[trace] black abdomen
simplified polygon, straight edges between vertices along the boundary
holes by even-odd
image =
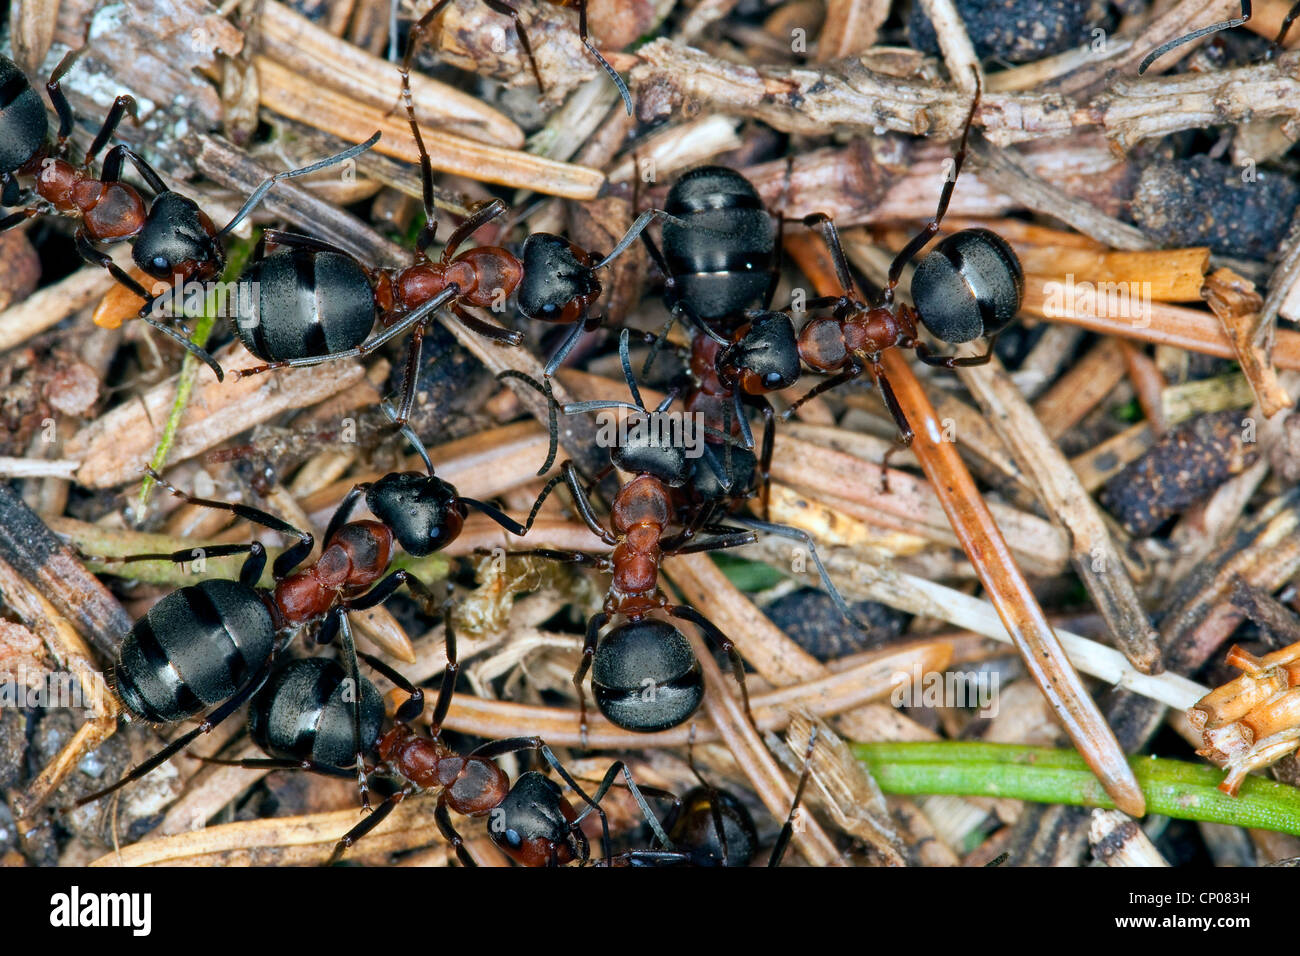
[[[353,258],[339,253],[293,247],[252,263],[239,282],[237,332],[246,349],[266,362],[334,354],[354,348],[365,341],[374,325],[376,314],[373,288],[364,270]]]
[[[345,669],[336,661],[326,658],[291,659],[277,669],[253,699],[249,714],[249,732],[255,743],[270,756],[282,759],[307,760],[319,766],[340,769],[351,768],[355,763],[354,727],[352,719],[352,695]],[[364,752],[370,752],[378,738],[384,715],[382,699],[372,684],[363,675],[360,679],[361,744]]]
[[[276,630],[269,611],[256,591],[236,581],[212,580],[174,591],[155,604],[133,627],[121,643],[113,670],[114,686],[124,707],[136,718],[155,723],[172,723],[187,719],[233,696],[267,662],[273,650]]]

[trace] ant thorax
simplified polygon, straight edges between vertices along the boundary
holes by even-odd
[[[906,339],[899,317],[890,309],[883,306],[866,309],[856,309],[843,319],[843,337],[846,348],[856,355],[875,354],[900,344]]]

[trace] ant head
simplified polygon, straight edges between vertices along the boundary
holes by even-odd
[[[224,256],[216,238],[216,227],[194,201],[171,191],[159,194],[153,201],[144,224],[132,249],[133,260],[140,269],[154,278],[169,279],[178,274],[186,278],[215,275],[224,263]]]
[[[620,470],[633,474],[649,474],[670,487],[679,487],[685,484],[690,474],[691,463],[683,446],[662,440],[665,436],[659,434],[660,429],[655,426],[657,412],[651,413],[635,413],[628,420],[629,424],[627,440],[611,449],[611,461]],[[639,427],[637,423],[643,423],[645,427]]]
[[[342,770],[355,768],[354,727],[352,717],[353,686],[344,667],[331,658],[313,657],[287,660],[275,669],[250,704],[248,725],[251,739],[269,756],[280,759],[308,760],[319,766]],[[374,686],[364,675],[359,675],[361,738],[366,753],[372,753],[379,738],[385,714],[383,700]],[[305,741],[300,729],[308,722],[314,730]],[[303,742],[310,744],[309,752],[302,752]]]
[[[376,517],[392,531],[395,538],[408,554],[418,557],[427,556],[445,547],[460,534],[467,511],[455,488],[436,476],[414,472],[389,473],[370,486],[365,495],[366,505]]]
[[[0,173],[11,173],[28,163],[45,146],[48,133],[48,120],[44,105],[20,68],[8,58],[0,56],[0,89],[6,93],[0,114]]]
[[[758,311],[749,314],[749,322],[736,333],[734,346],[723,350],[720,360],[737,373],[737,380],[744,391],[750,394],[761,394],[789,387],[796,383],[801,372],[797,340],[792,321],[788,315],[782,312]]]
[[[592,687],[598,709],[613,723],[627,730],[646,732],[663,730],[682,724],[696,711],[703,697],[703,676],[690,643],[678,629],[663,621],[644,619],[623,624],[609,632],[598,644],[592,666]]]
[[[1005,240],[988,229],[974,228],[957,232],[943,239],[917,266],[911,284],[912,296],[922,324],[939,339],[950,344],[957,344],[998,333],[1014,319],[1023,300],[1024,284],[1023,272],[1017,256]]]
[[[586,837],[572,824],[577,814],[557,783],[538,771],[528,771],[520,775],[498,808],[494,808],[494,823],[489,829],[491,841],[516,862],[524,866],[543,867],[553,862],[562,865],[576,859],[588,859],[589,847]]]
[[[519,286],[518,305],[521,312],[530,319],[564,323],[576,321],[584,316],[589,306],[602,293],[602,287],[595,275],[592,256],[563,237],[539,232],[529,236],[523,247],[523,278]]]
[[[701,459],[695,462],[690,487],[696,500],[701,503],[715,502],[730,498],[747,498],[756,491],[757,458],[751,451],[738,445],[731,447],[729,451],[717,445],[708,445]]]
[[[681,811],[669,824],[669,836],[676,845],[689,849],[696,865],[711,866],[746,867],[753,859],[758,847],[757,829],[749,812],[735,796],[725,791],[706,786],[692,788],[683,796]]]

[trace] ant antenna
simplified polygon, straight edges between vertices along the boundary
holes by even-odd
[[[382,133],[378,131],[367,140],[305,167],[280,172],[273,175],[261,183],[254,191],[235,215],[217,234],[218,238],[227,234],[241,222],[279,181],[307,175],[354,158],[374,146],[380,140]]]
[[[506,369],[496,375],[498,381],[510,378],[522,381],[546,397],[548,412],[548,428],[549,440],[547,456],[544,463],[536,473],[538,477],[544,476],[554,464],[558,451],[558,428],[557,403],[554,397],[550,377],[546,375],[541,383],[520,370]]]
[[[593,266],[593,270],[604,267],[620,255],[633,243],[656,217],[684,228],[690,228],[685,221],[662,210],[652,209],[642,213],[616,245],[613,250]]]
[[[1171,40],[1152,51],[1141,62],[1138,68],[1138,75],[1142,74],[1160,57],[1171,50],[1208,35],[1237,27],[1249,21],[1252,15],[1252,0],[1241,0],[1241,17],[1221,21]]]
[[[426,448],[423,442],[407,422],[398,425],[398,431],[415,450],[425,465],[429,476],[434,476],[434,468]],[[397,425],[397,415],[389,400],[385,400],[379,405],[391,424]]]

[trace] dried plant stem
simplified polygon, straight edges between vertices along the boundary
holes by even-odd
[[[334,36],[281,2],[266,2],[261,9],[260,29],[261,51],[310,82],[322,84],[378,109],[388,110],[400,104],[400,82],[396,66]],[[454,132],[504,148],[517,149],[524,145],[524,134],[517,124],[476,97],[414,71],[411,76],[412,100],[420,123]]]
[[[404,116],[358,102],[345,95],[314,85],[279,63],[261,55],[255,60],[262,85],[263,102],[270,108],[290,118],[333,133],[353,142],[365,141],[378,128],[384,135],[375,150],[410,163],[418,162],[418,155],[410,129]],[[434,169],[492,183],[575,199],[593,199],[605,181],[600,171],[484,144],[448,133],[421,130]]]
[[[1224,358],[1235,359],[1236,355],[1233,345],[1218,319],[1212,314],[1195,309],[1154,302],[1141,314],[1108,314],[1102,297],[1076,297],[1071,303],[1058,294],[1060,279],[1026,274],[1023,313],[1037,318],[1079,326],[1101,334],[1116,335],[1139,341],[1171,346]],[[1300,370],[1300,331],[1278,330],[1272,356],[1273,364],[1280,369]]]
[[[305,816],[244,821],[205,828],[136,843],[97,859],[91,866],[190,865],[194,866],[287,865],[320,865],[329,858],[338,839],[358,821],[355,808]],[[361,845],[358,856],[389,854],[441,841],[433,815],[436,799],[417,797],[405,800]]]
[[[1105,619],[1118,647],[1139,670],[1149,674],[1160,670],[1160,653],[1155,634],[1130,575],[1098,507],[1082,486],[1066,458],[995,358],[986,366],[958,370],[961,377],[1012,454],[1049,514],[1071,533],[1071,559],[1075,569]]]

